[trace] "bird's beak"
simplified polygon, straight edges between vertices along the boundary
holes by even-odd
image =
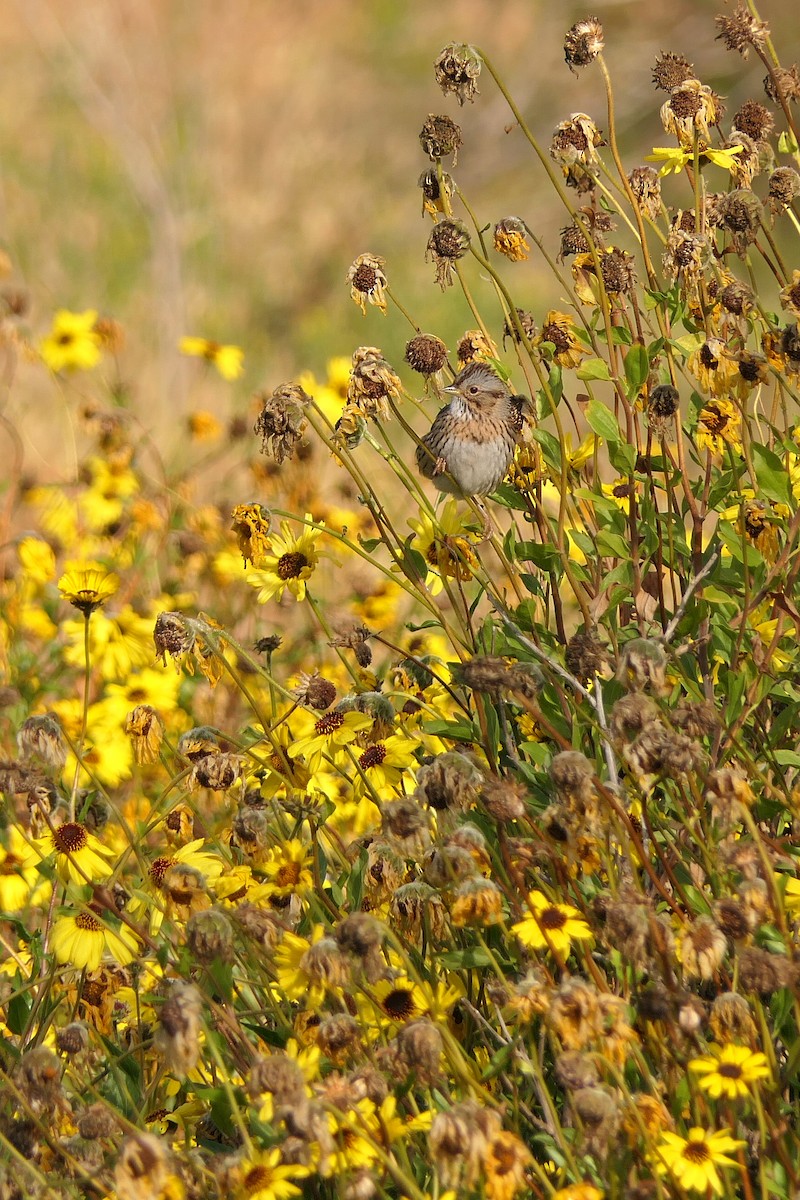
[[[448,393],[453,394],[460,394],[461,390],[459,386],[455,384],[444,386],[443,390]]]

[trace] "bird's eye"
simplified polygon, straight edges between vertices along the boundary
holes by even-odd
[[[474,395],[478,394],[479,390],[478,385],[471,385],[468,389],[470,394]]]

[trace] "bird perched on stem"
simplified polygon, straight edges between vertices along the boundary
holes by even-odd
[[[422,438],[416,452],[416,463],[423,476],[432,480],[440,491],[458,496],[485,496],[496,490],[503,479],[510,464],[523,425],[522,408],[525,398],[511,393],[506,385],[485,361],[468,363],[444,391],[453,397],[438,413],[429,432]]]

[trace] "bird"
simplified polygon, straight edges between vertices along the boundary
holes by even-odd
[[[461,497],[483,497],[496,490],[507,472],[523,425],[522,408],[526,397],[513,395],[506,385],[486,362],[476,361],[467,364],[444,390],[453,397],[437,414],[428,433],[421,439],[416,452],[416,462],[422,476],[433,481],[441,492]]]

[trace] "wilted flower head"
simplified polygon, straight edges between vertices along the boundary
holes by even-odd
[[[164,734],[163,725],[155,709],[149,705],[138,705],[126,715],[125,730],[131,740],[134,758],[138,765],[145,765],[157,761]]]
[[[618,680],[626,685],[630,691],[641,691],[649,687],[658,694],[664,688],[667,663],[667,656],[663,646],[656,641],[642,638],[635,638],[626,644],[621,654],[616,675]]]
[[[577,163],[585,165],[597,162],[596,147],[603,145],[603,138],[593,121],[586,113],[573,113],[569,119],[560,123],[556,128],[551,140],[550,153],[552,158],[565,168]]]
[[[17,734],[17,743],[22,759],[37,758],[60,772],[67,761],[67,749],[59,719],[55,713],[49,713],[32,716],[26,719]]]
[[[173,984],[168,997],[161,1007],[159,1028],[156,1034],[156,1045],[165,1058],[168,1069],[179,1076],[186,1076],[196,1065],[200,1051],[200,1019],[202,1008],[201,994],[193,985],[180,982]]]
[[[744,253],[749,245],[756,240],[760,228],[763,212],[761,202],[753,192],[744,188],[739,188],[723,196],[716,206],[716,212],[720,225],[731,234],[734,248],[738,253]]]
[[[604,46],[603,29],[597,17],[589,17],[574,24],[567,33],[564,44],[565,61],[574,73],[574,68],[588,66],[602,51]]]
[[[654,64],[652,78],[657,89],[667,92],[671,92],[689,79],[694,78],[694,68],[684,56],[670,52],[661,52],[657,57]]]
[[[447,348],[444,342],[434,335],[426,334],[418,334],[407,343],[405,353],[405,360],[417,373],[427,376],[435,374],[444,367],[447,361]]]
[[[715,16],[715,22],[719,30],[718,39],[722,39],[727,49],[736,51],[746,59],[751,48],[760,48],[764,46],[769,35],[769,28],[766,23],[753,16],[744,4],[739,4],[734,14],[730,17],[723,14]]]
[[[270,453],[278,464],[291,457],[302,438],[307,426],[304,410],[312,399],[298,384],[286,383],[277,388],[269,395],[261,393],[262,410],[254,426],[254,432],[262,438],[262,453]]]
[[[162,1195],[169,1179],[169,1152],[162,1140],[149,1133],[140,1132],[126,1139],[122,1144],[114,1170],[114,1184],[119,1200],[145,1200]]]
[[[351,297],[366,316],[366,306],[368,302],[378,308],[386,315],[387,305],[384,289],[387,284],[387,279],[384,273],[385,258],[367,253],[358,256],[349,268],[346,281],[351,285]]]
[[[453,192],[453,179],[447,172],[442,172],[441,182],[436,168],[429,168],[419,176],[418,183],[423,196],[422,213],[423,217],[426,212],[435,217],[444,211],[446,204]]]
[[[432,227],[426,250],[426,261],[434,261],[436,268],[436,281],[444,291],[453,284],[453,266],[455,262],[465,256],[469,249],[470,239],[468,230],[462,222],[452,218],[446,218]]]
[[[497,252],[502,254],[511,261],[523,261],[529,257],[530,246],[526,239],[526,225],[520,218],[511,216],[503,219],[495,225],[494,234],[494,247]]]
[[[435,77],[444,94],[454,93],[461,106],[467,101],[474,102],[474,96],[478,94],[477,83],[482,67],[482,60],[475,48],[467,44],[450,43],[444,47],[434,63]]]
[[[694,79],[689,79],[672,90],[670,97],[661,108],[661,119],[666,132],[673,134],[683,146],[692,147],[695,133],[706,140],[710,139],[710,126],[718,123],[722,115],[722,105],[718,96],[707,86]]]
[[[269,535],[272,523],[272,517],[269,510],[258,504],[241,504],[234,507],[231,514],[232,520],[232,530],[235,534],[245,564],[250,563],[259,566],[264,556],[270,552]]]
[[[793,167],[786,166],[777,168],[770,176],[768,183],[768,194],[766,204],[769,211],[774,215],[778,214],[788,207],[800,192],[800,173]]]
[[[399,399],[401,384],[398,376],[377,347],[361,346],[353,354],[351,371],[346,398],[367,419],[385,419],[390,415],[389,399]]]
[[[732,118],[732,127],[734,132],[740,132],[757,142],[768,137],[773,130],[775,124],[773,116],[765,106],[755,100],[746,100]]]
[[[800,69],[796,63],[789,68],[775,68],[773,72],[764,78],[763,85],[767,96],[776,104],[780,104],[782,98],[787,103],[797,102],[800,97]]]
[[[462,145],[461,129],[449,116],[430,114],[424,123],[419,136],[420,143],[424,152],[434,161],[443,157],[453,155],[453,165],[456,165],[458,148]]]

